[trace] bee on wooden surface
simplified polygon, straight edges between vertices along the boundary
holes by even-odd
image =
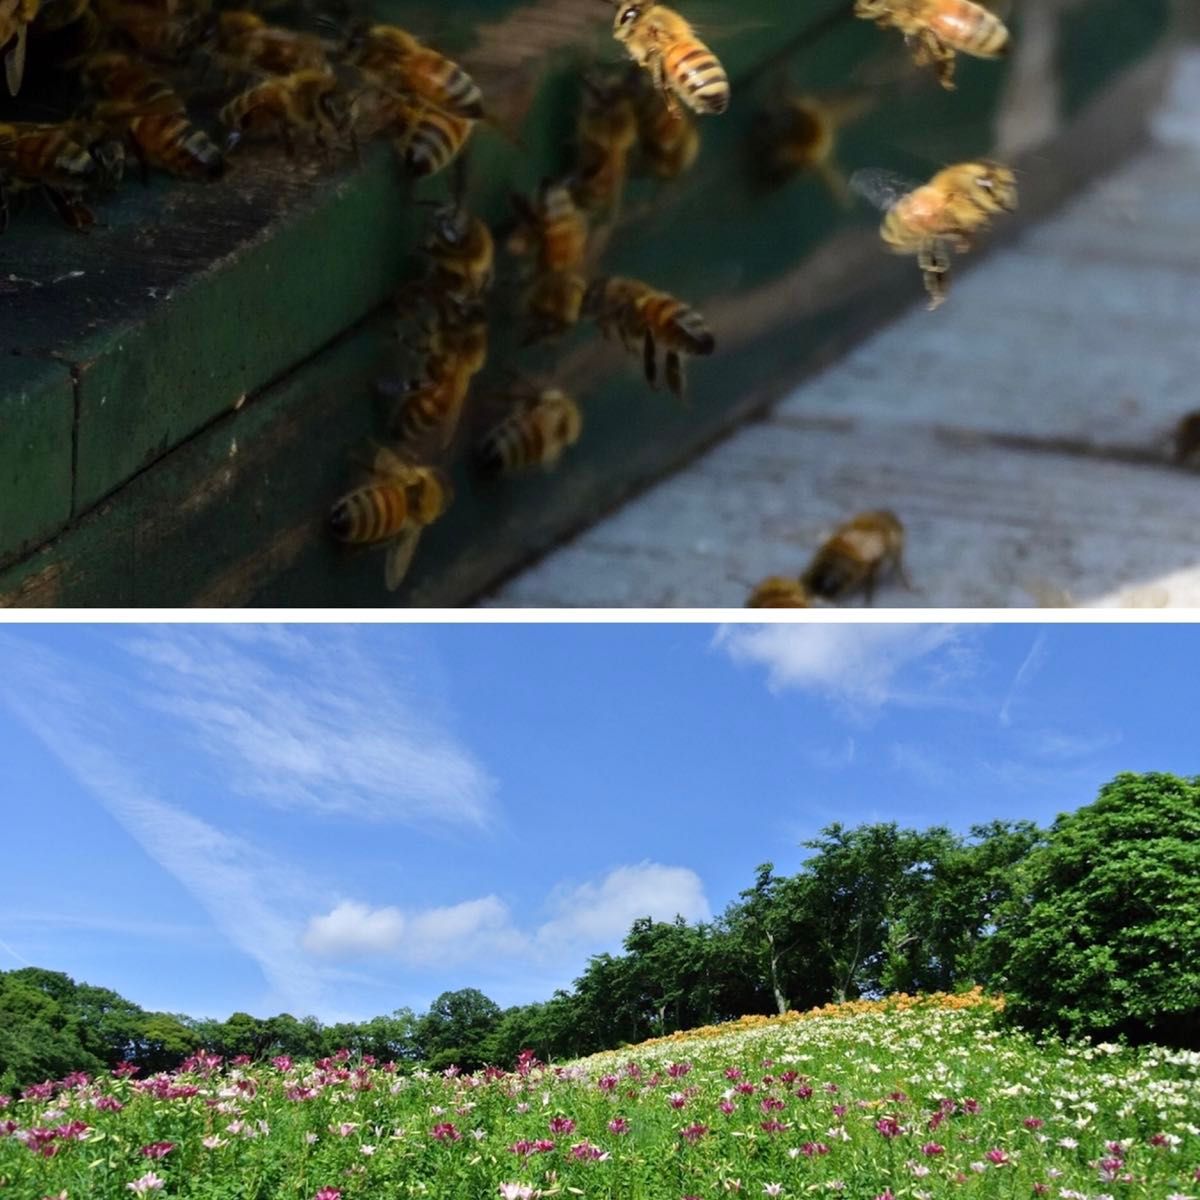
[[[475,121],[484,117],[483,96],[477,84],[461,66],[423,44],[405,31],[393,25],[377,24],[352,37],[346,55],[347,62],[357,69],[366,82],[386,95],[401,95],[415,97],[454,117]]]
[[[916,186],[886,171],[860,170],[851,177],[850,187],[886,211],[880,230],[882,239],[895,254],[915,254],[930,298],[929,309],[936,309],[945,299],[951,251],[965,252],[971,248],[973,236],[987,227],[995,213],[1014,211],[1017,205],[1017,190],[1014,172],[1007,167],[989,160],[956,164],[937,173],[926,185]]]
[[[326,50],[320,39],[310,34],[270,25],[256,12],[240,10],[223,11],[217,15],[212,35],[212,54],[228,75],[251,74],[288,75],[301,70],[327,70],[329,66]]]
[[[488,349],[488,325],[482,307],[477,305],[466,308],[443,304],[439,313],[425,331],[420,377],[398,387],[390,383],[381,383],[380,391],[397,395],[398,403],[393,422],[393,435],[415,450],[426,452],[445,449],[453,439],[472,380],[486,365]]]
[[[490,290],[494,279],[495,253],[493,236],[487,224],[455,203],[440,207],[435,214],[423,247],[431,263],[429,285],[436,294],[447,297],[456,304],[464,306],[480,299]]]
[[[693,167],[700,150],[700,132],[691,115],[668,104],[661,93],[649,85],[638,88],[635,102],[638,136],[638,152],[641,165],[651,174],[663,180],[676,179]]]
[[[633,100],[626,80],[601,82],[585,77],[583,105],[577,128],[577,162],[570,186],[574,202],[590,213],[604,213],[614,220],[619,212],[628,172],[629,155],[638,139],[638,122]]]
[[[1174,434],[1174,460],[1179,466],[1200,467],[1200,411],[1187,414],[1177,424]]]
[[[1009,31],[998,16],[974,0],[856,0],[855,12],[858,17],[875,21],[881,28],[893,27],[900,31],[914,52],[914,61],[918,67],[933,65],[943,89],[954,90],[955,56],[958,51],[978,58],[998,58],[1008,51]]]
[[[6,82],[10,95],[17,95],[23,79],[28,28],[38,16],[41,0],[0,0],[0,50],[4,55]]]
[[[220,111],[220,121],[230,129],[226,145],[227,152],[236,147],[247,133],[277,131],[289,157],[295,154],[295,136],[300,134],[326,149],[343,141],[348,134],[353,142],[349,111],[338,91],[339,82],[335,73],[328,69],[305,69],[288,75],[273,77],[250,87],[227,103]]]
[[[582,430],[582,415],[575,401],[560,389],[526,387],[515,390],[512,395],[516,402],[513,411],[486,434],[477,448],[476,460],[481,473],[492,477],[536,466],[550,468],[556,465],[564,450],[578,441]]]
[[[100,173],[100,167],[88,149],[78,141],[67,125],[24,122],[0,123],[0,233],[7,229],[9,218],[9,194],[40,188],[61,218],[74,228],[85,231],[94,223],[94,217],[80,197],[95,184]]]
[[[746,608],[811,608],[811,597],[805,585],[799,579],[774,576],[767,578],[753,588],[746,602]]]
[[[396,151],[408,170],[416,177],[422,178],[438,173],[452,164],[464,150],[474,128],[475,121],[447,113],[428,103],[417,101],[392,101],[395,115],[391,124]]]
[[[667,293],[659,291],[640,281],[621,277],[595,279],[589,287],[584,300],[584,312],[593,317],[606,337],[616,334],[628,351],[641,348],[645,377],[652,386],[657,386],[659,349],[665,351],[665,372],[668,388],[680,400],[684,394],[683,355],[710,355],[715,348],[715,340],[700,313]]]
[[[696,35],[689,23],[673,9],[654,0],[618,0],[613,30],[617,40],[623,44],[633,61],[648,71],[655,87],[661,92],[673,112],[677,110],[676,100],[682,101],[687,107],[700,114],[718,114],[726,111],[730,98],[730,86],[725,70],[716,56]]]
[[[812,594],[828,600],[836,600],[859,588],[864,591],[866,603],[871,604],[878,579],[883,574],[892,570],[907,587],[911,587],[902,562],[905,536],[902,524],[891,510],[861,512],[836,529],[819,549],[799,581]]]
[[[117,51],[92,54],[84,62],[82,72],[86,84],[108,97],[95,104],[92,111],[95,120],[127,134],[143,166],[152,165],[178,177],[210,180],[222,176],[225,164],[221,152],[205,131],[193,124],[187,114],[184,102],[167,81],[156,75],[137,60]]]
[[[847,179],[835,159],[837,136],[841,127],[865,113],[873,102],[867,95],[821,96],[810,94],[790,94],[760,114],[750,144],[756,170],[767,187],[779,187],[798,174],[811,171],[821,180],[837,203],[846,206],[851,201]]]
[[[329,517],[329,528],[335,538],[347,544],[362,545],[387,543],[385,582],[388,589],[394,591],[402,581],[412,560],[422,530],[445,513],[453,501],[453,487],[447,475],[436,467],[413,464],[385,446],[376,452],[368,482],[346,494],[334,504]]]

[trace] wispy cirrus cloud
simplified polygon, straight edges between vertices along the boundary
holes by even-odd
[[[877,709],[890,704],[920,705],[967,702],[957,692],[958,686],[976,672],[976,659],[965,643],[971,634],[951,625],[819,624],[791,624],[722,626],[713,642],[738,663],[747,663],[766,668],[769,688],[779,691],[792,688],[814,692],[855,710]]]
[[[701,880],[692,869],[647,862],[613,868],[599,880],[558,886],[547,899],[548,919],[523,930],[506,904],[493,894],[452,905],[406,911],[394,906],[372,907],[362,902],[342,900],[329,912],[311,917],[304,936],[304,949],[317,958],[337,961],[378,957],[396,958],[414,967],[470,962],[482,965],[494,960],[523,961],[545,966],[572,962],[581,951],[596,952],[620,940],[639,916],[668,922],[680,914],[690,921],[707,919],[711,913]]]
[[[247,798],[328,818],[484,827],[491,818],[492,784],[473,757],[434,716],[415,707],[425,681],[415,669],[403,674],[403,663],[368,660],[352,636],[337,634],[322,642],[291,630],[169,627],[130,638],[123,649],[143,669],[131,683],[128,660],[119,656],[114,670],[82,666],[25,635],[0,634],[0,705],[7,707],[160,868],[181,885],[207,913],[225,940],[256,963],[276,1000],[299,1012],[330,1012],[329,987],[338,974],[301,952],[312,895],[312,879],[277,850],[221,828],[216,817],[197,815],[176,792],[172,771],[151,753],[173,738],[202,749],[192,790],[220,795],[226,784]]]
[[[1011,725],[1013,708],[1023,692],[1032,682],[1043,666],[1047,658],[1047,634],[1043,631],[1039,631],[1026,655],[1016,672],[1000,708],[998,715],[999,724],[1006,727]]]

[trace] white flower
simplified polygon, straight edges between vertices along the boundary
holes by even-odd
[[[361,1154],[368,1156],[372,1156],[376,1151],[376,1147],[373,1145],[361,1145],[359,1149]]]
[[[163,1188],[165,1181],[153,1172],[148,1172],[137,1180],[127,1183],[126,1188],[141,1196],[149,1191]]]
[[[784,1186],[780,1183],[768,1183],[763,1185],[763,1194],[770,1196],[778,1196],[782,1194]]]

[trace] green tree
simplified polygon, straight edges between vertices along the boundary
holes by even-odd
[[[500,1017],[500,1008],[478,989],[467,988],[441,994],[426,1013],[416,1022],[416,1043],[427,1066],[436,1071],[455,1064],[464,1070],[473,1070],[485,1064],[486,1040]]]
[[[1056,819],[1043,846],[1034,850],[1021,867],[1014,896],[1000,913],[992,951],[1011,1017],[1029,1027],[1071,1035],[1118,1036],[1200,1047],[1200,780],[1158,773],[1122,773],[1102,789],[1095,803]]]

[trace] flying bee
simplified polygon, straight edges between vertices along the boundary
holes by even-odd
[[[439,207],[434,216],[430,232],[424,244],[424,249],[431,262],[430,285],[436,292],[462,306],[481,299],[493,284],[495,258],[494,241],[488,226],[480,218],[470,216],[458,203]]]
[[[1174,460],[1179,466],[1200,467],[1200,411],[1187,414],[1177,423],[1174,435]]]
[[[254,11],[222,11],[217,15],[212,35],[213,54],[227,73],[286,75],[302,70],[328,70],[329,64],[325,49],[320,39],[312,35],[270,25]]]
[[[582,311],[594,318],[606,338],[616,334],[627,350],[636,350],[641,345],[645,377],[652,386],[657,386],[659,349],[665,350],[665,371],[668,388],[678,399],[684,396],[683,355],[710,355],[715,348],[715,340],[700,313],[667,293],[658,291],[641,281],[620,277],[595,279],[587,290]]]
[[[619,212],[627,176],[629,155],[638,139],[638,122],[633,100],[625,80],[603,83],[584,77],[584,101],[577,128],[578,157],[571,188],[574,202],[590,213],[605,213],[614,221]]]
[[[648,71],[656,89],[661,92],[672,112],[678,112],[677,99],[700,114],[724,113],[729,106],[730,88],[726,73],[716,55],[697,37],[689,23],[677,12],[656,0],[618,0],[613,30],[617,40],[623,44],[633,61]]]
[[[856,0],[855,12],[858,17],[875,21],[882,28],[893,27],[900,31],[914,52],[914,60],[918,68],[933,64],[942,88],[953,90],[956,51],[980,58],[999,58],[1007,52],[1009,41],[1008,29],[998,16],[974,0]]]
[[[511,473],[535,466],[550,468],[556,465],[565,449],[577,442],[582,430],[582,415],[575,401],[560,389],[525,386],[513,390],[511,396],[516,402],[512,412],[485,434],[477,449],[476,459],[480,472],[490,477]]]
[[[759,114],[754,134],[750,141],[755,169],[767,187],[777,188],[799,173],[812,172],[820,179],[837,203],[847,207],[850,200],[849,185],[835,158],[837,136],[841,127],[865,113],[872,103],[866,95],[822,96],[807,94],[790,94]]]
[[[470,120],[482,119],[485,114],[482,94],[477,84],[461,66],[419,42],[416,38],[396,26],[377,24],[351,37],[346,61],[358,71],[367,83],[387,95],[399,95],[415,97],[452,116]]]
[[[329,528],[335,538],[345,543],[359,545],[386,543],[385,584],[393,592],[402,581],[412,560],[422,530],[445,513],[453,501],[453,488],[448,476],[438,468],[413,464],[385,446],[376,452],[368,482],[343,496],[334,504],[329,517]]]
[[[799,579],[771,576],[764,580],[753,588],[746,602],[746,608],[806,608],[811,606],[811,597],[807,589]]]
[[[638,151],[642,165],[654,176],[666,180],[678,178],[692,167],[700,151],[700,134],[695,122],[688,113],[668,105],[661,92],[651,87],[639,87],[635,103],[638,133]]]
[[[905,536],[902,524],[890,510],[860,512],[835,530],[819,549],[799,582],[812,594],[828,600],[836,600],[859,588],[864,590],[866,603],[871,603],[876,584],[881,574],[893,570],[907,588],[911,586],[902,562]]]
[[[534,256],[536,272],[559,272],[580,267],[584,262],[587,248],[589,225],[586,214],[578,208],[567,183],[543,180],[532,201],[515,194],[511,198],[517,213],[517,227],[508,239],[507,250],[517,256]]]
[[[456,306],[443,304],[437,316],[425,332],[421,377],[397,388],[389,383],[381,383],[380,391],[398,394],[399,403],[393,422],[393,434],[411,448],[422,451],[445,449],[453,439],[472,380],[486,365],[488,348],[488,325],[482,307],[478,305],[459,310]]]
[[[4,54],[6,82],[10,95],[16,96],[23,80],[28,27],[37,18],[40,7],[40,0],[0,0],[0,49]]]
[[[273,77],[252,86],[228,102],[220,111],[220,120],[230,131],[226,145],[227,152],[237,146],[246,134],[272,129],[277,131],[289,156],[295,154],[295,134],[301,133],[325,149],[348,135],[354,143],[349,110],[338,93],[339,82],[335,72],[327,69],[303,69],[288,75]]]
[[[927,184],[918,187],[883,170],[859,170],[851,178],[850,187],[882,208],[886,214],[880,228],[881,237],[894,254],[915,254],[930,298],[928,309],[934,310],[945,300],[951,249],[963,253],[971,248],[973,235],[987,228],[994,213],[1014,211],[1018,204],[1015,174],[1007,167],[989,160],[956,164],[937,173]]]
[[[130,56],[117,52],[104,52],[88,56],[82,67],[83,78],[89,86],[104,93],[107,98],[96,103],[93,108],[93,118],[111,129],[120,129],[127,134],[143,166],[155,166],[177,177],[207,180],[219,178],[224,172],[224,159],[219,149],[205,131],[193,124],[187,114],[184,102],[167,81],[156,75]]]

